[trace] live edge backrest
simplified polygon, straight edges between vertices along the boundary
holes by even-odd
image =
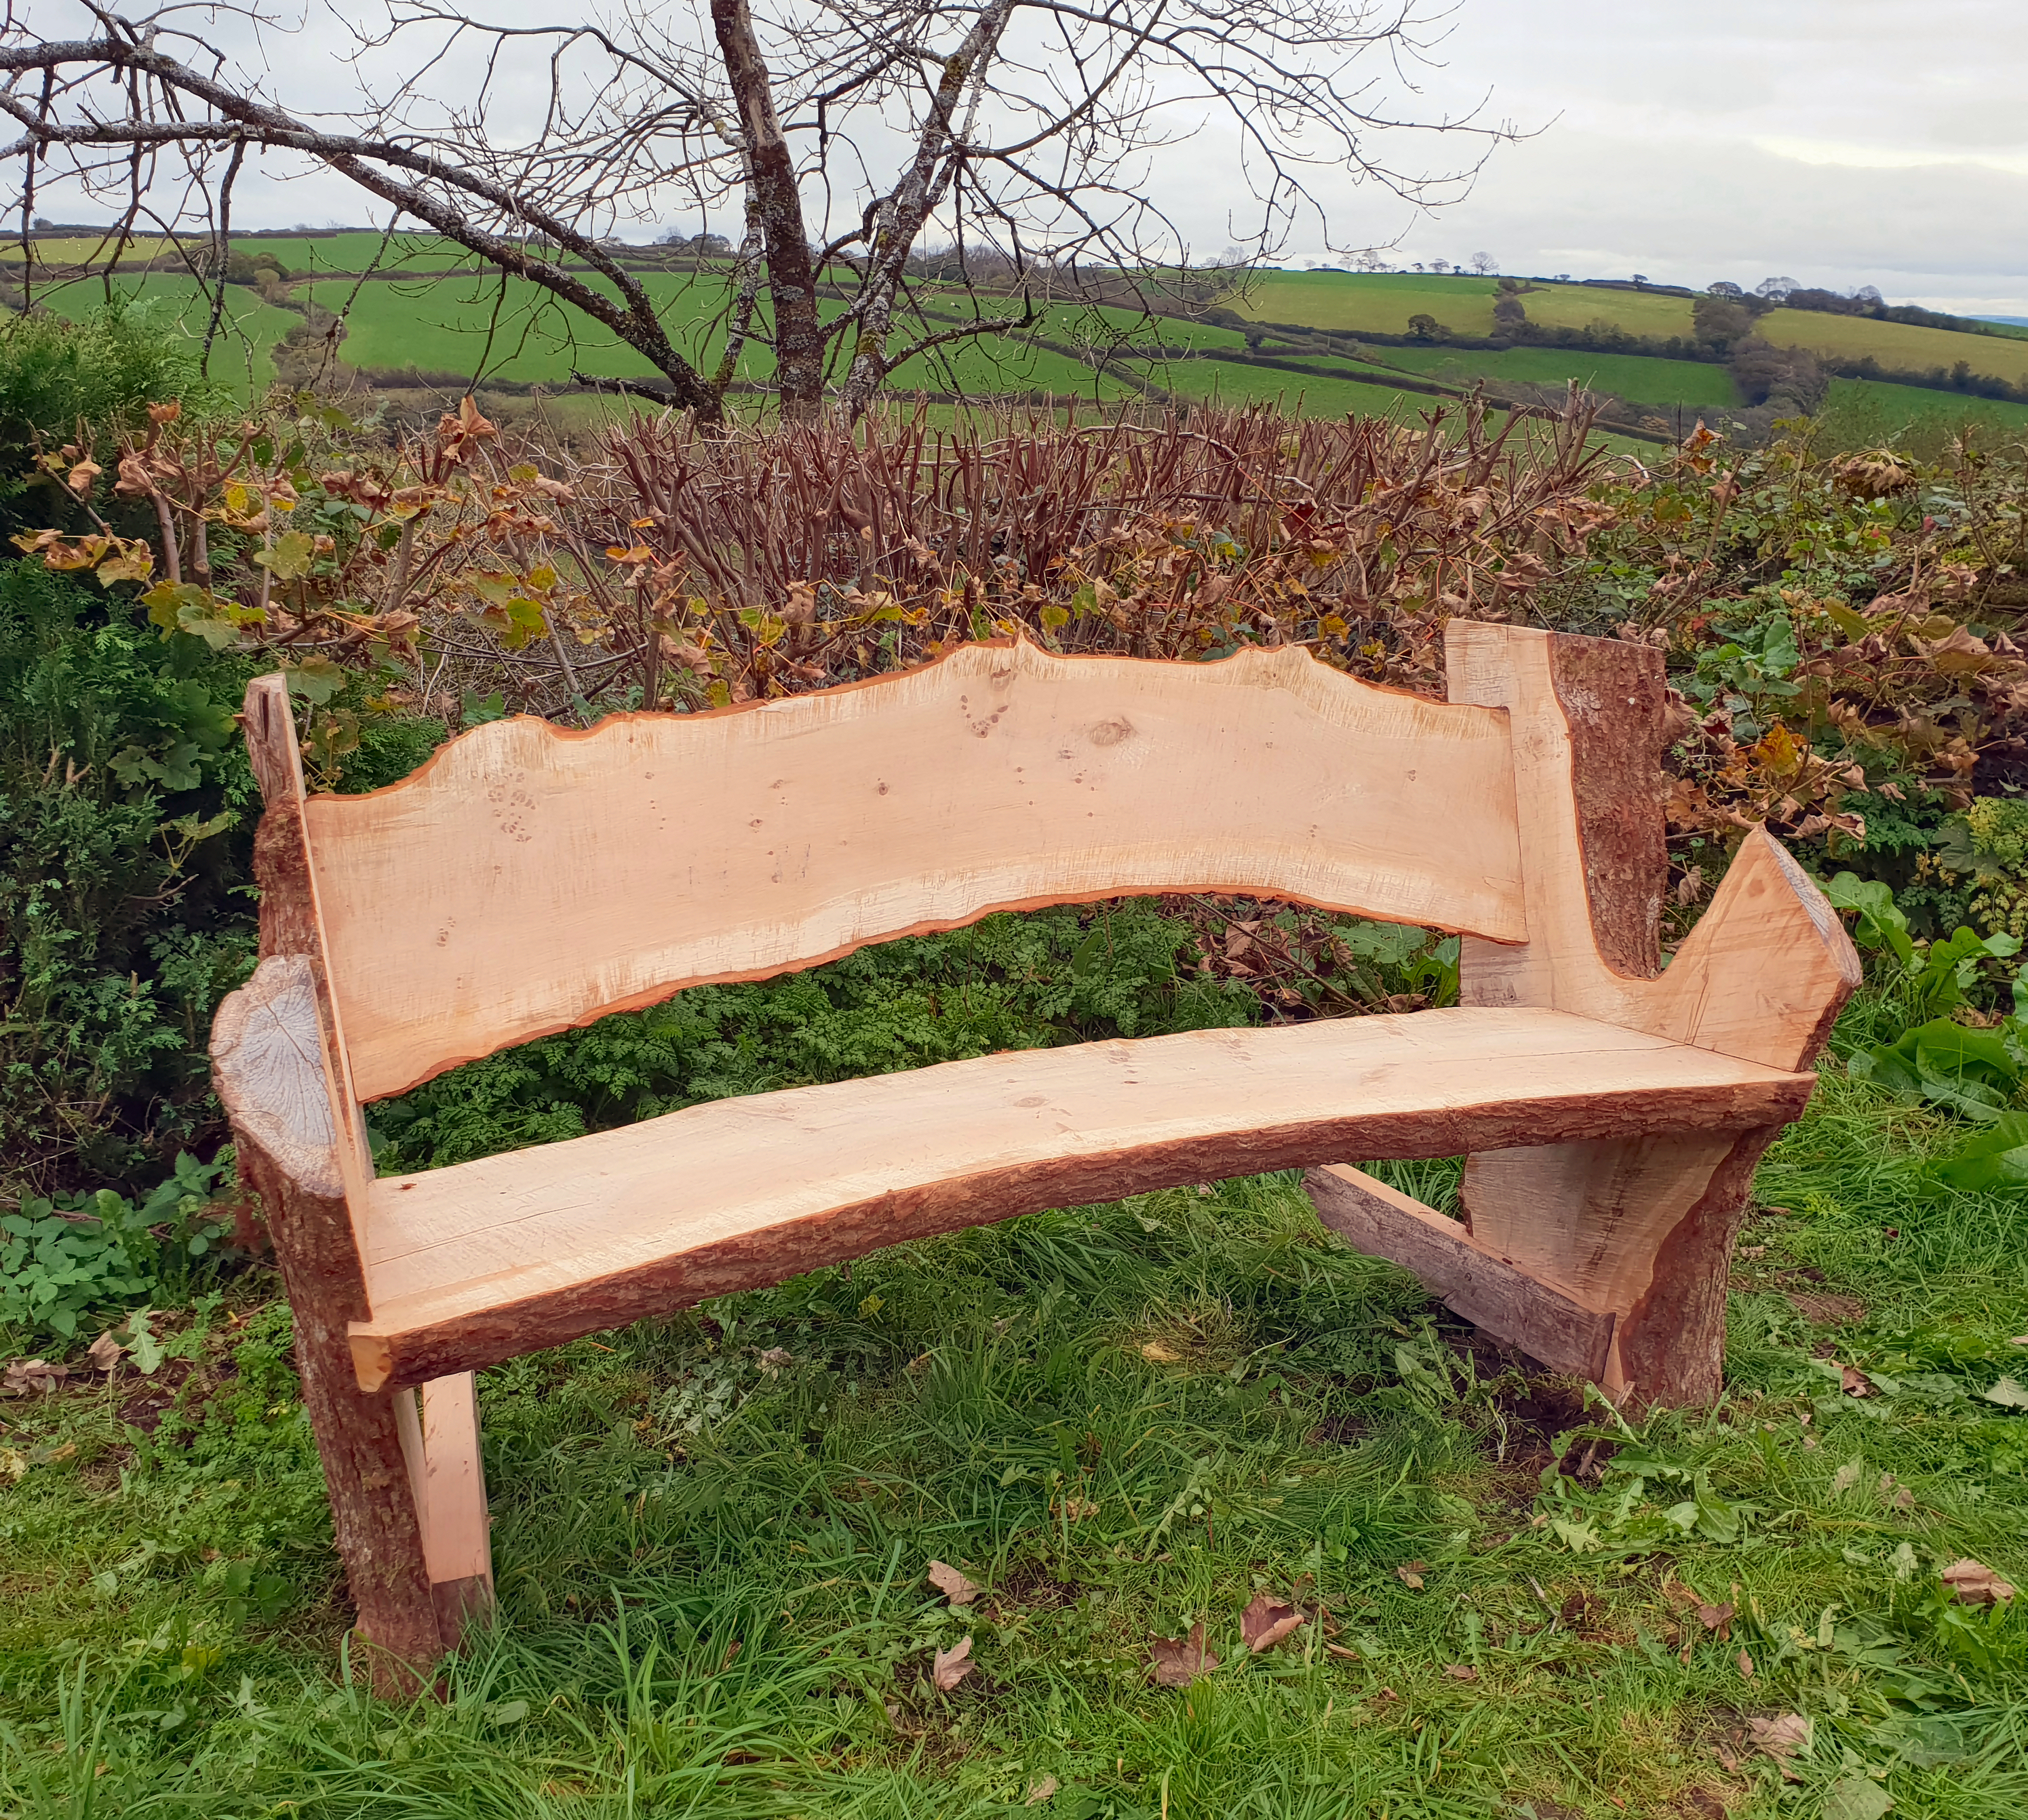
[[[896,935],[957,927],[994,911],[1168,890],[1260,893],[1514,944],[1527,936],[1507,710],[1445,704],[1358,683],[1293,649],[1249,651],[1213,664],[1058,657],[1018,643],[963,647],[938,663],[894,678],[709,714],[617,716],[583,733],[527,717],[485,725],[451,742],[409,779],[368,795],[313,797],[303,805],[317,922],[355,1104],[399,1093],[457,1064],[705,982],[770,977]]]

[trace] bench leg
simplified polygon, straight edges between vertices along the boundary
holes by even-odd
[[[1777,1129],[1741,1133],[1666,1134],[1645,1139],[1574,1144],[1473,1155],[1465,1167],[1462,1197],[1471,1235],[1534,1277],[1582,1302],[1613,1311],[1615,1327],[1602,1382],[1611,1395],[1641,1404],[1711,1404],[1722,1392],[1726,1287],[1733,1247],[1746,1209],[1755,1167]]]
[[[445,1648],[456,1648],[468,1624],[490,1618],[494,1592],[488,1511],[481,1452],[475,1375],[468,1372],[427,1383],[420,1393],[398,1393],[397,1411],[410,1485],[420,1522],[423,1557],[438,1626]]]

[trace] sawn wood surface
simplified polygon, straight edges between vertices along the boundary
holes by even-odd
[[[455,1064],[705,981],[768,977],[897,934],[961,925],[991,911],[1161,890],[1253,892],[1510,942],[1526,937],[1506,716],[1361,685],[1293,649],[1247,651],[1214,664],[1060,657],[1019,644],[963,648],[938,664],[894,678],[712,714],[616,716],[582,734],[527,717],[482,726],[451,742],[411,778],[367,796],[313,797],[305,810],[324,938],[356,1093],[365,1101],[401,1091]]]
[[[1449,1010],[1260,1029],[1215,1030],[997,1055],[902,1073],[712,1102],[603,1134],[373,1184],[366,1204],[366,1246],[372,1314],[351,1330],[361,1386],[418,1383],[916,1237],[1047,1208],[1104,1201],[1155,1188],[1356,1156],[1421,1156],[1674,1129],[1739,1131],[1793,1118],[1815,1080],[1556,1012]]]

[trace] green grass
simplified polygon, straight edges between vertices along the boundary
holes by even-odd
[[[1975,428],[1983,444],[2019,443],[2028,433],[2028,405],[1972,398],[1952,393],[1871,381],[1833,379],[1820,419],[1822,433],[1830,446],[1845,448],[1889,446],[1911,449],[1932,457],[1963,429]]]
[[[226,316],[212,357],[211,375],[246,396],[263,392],[276,377],[271,350],[302,317],[264,302],[250,287],[227,287]],[[192,277],[151,273],[117,279],[114,292],[150,309],[163,334],[201,347],[212,309],[212,296]],[[96,280],[69,283],[37,295],[37,302],[71,320],[82,320],[103,305],[105,293],[102,284]]]
[[[1763,1163],[1734,1300],[1727,1400],[1714,1412],[1656,1415],[1630,1437],[1605,1414],[1471,1352],[1407,1277],[1324,1236],[1290,1178],[1271,1177],[1039,1216],[896,1251],[487,1372],[483,1391],[501,1617],[450,1671],[445,1703],[381,1704],[349,1678],[320,1485],[286,1356],[287,1315],[257,1278],[190,1330],[198,1366],[152,1438],[136,1428],[150,1385],[132,1377],[4,1409],[20,1479],[0,1500],[0,1813],[45,1815],[894,1816],[1010,1816],[1049,1777],[1057,1815],[1462,1820],[1483,1815],[1875,1814],[1882,1785],[1900,1816],[2011,1820],[2028,1807],[2028,1613],[1967,1626],[1934,1595],[1938,1567],[1963,1554],[2028,1581],[2028,1416],[1981,1399],[2028,1326],[2028,1204],[1919,1193],[1915,1163],[1945,1130],[1832,1071],[1812,1111]],[[1202,1622],[1220,1667],[1188,1694],[1149,1685],[1148,1641]],[[1322,1602],[1279,1652],[1247,1658],[1237,1615],[1257,1590]],[[1795,1711],[1815,1726],[1793,1789],[1743,1741],[1748,1718]],[[931,1558],[953,1562],[987,1591],[969,1611],[950,1611],[923,1582]],[[931,1655],[969,1635],[978,1672],[948,1696],[927,1685]],[[1863,1401],[1839,1393],[1837,1363],[1871,1368],[1883,1393]],[[1450,1174],[1425,1163],[1399,1179],[1441,1202]],[[1697,1620],[1694,1599],[1737,1607],[1723,1638]]]
[[[1376,359],[1452,383],[1467,383],[1478,375],[1513,383],[1561,387],[1569,380],[1637,402],[1663,406],[1678,404],[1708,409],[1730,405],[1735,397],[1729,375],[1722,364],[1550,349],[1516,347],[1501,352],[1418,347],[1375,349]]]
[[[1757,332],[1774,345],[1801,346],[1830,357],[1857,359],[1871,355],[1886,368],[1923,373],[1966,362],[1974,373],[2016,381],[2028,379],[2028,343],[1998,336],[1968,335],[1961,332],[1810,312],[1780,309],[1760,318]]]
[[[1492,304],[1497,289],[1493,279],[1401,275],[1353,275],[1339,272],[1270,272],[1260,274],[1231,305],[1238,313],[1255,320],[1334,329],[1367,330],[1381,333],[1406,334],[1410,316],[1426,313],[1456,332],[1483,336],[1492,332]]]

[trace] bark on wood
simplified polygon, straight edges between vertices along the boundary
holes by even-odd
[[[712,1103],[594,1137],[376,1183],[368,1204],[373,1316],[353,1330],[361,1385],[418,1383],[911,1239],[1046,1208],[1104,1201],[1168,1186],[1359,1156],[1414,1156],[1685,1127],[1705,1133],[1778,1124],[1800,1109],[1814,1081],[1552,1012],[1449,1011],[1259,1030],[1217,1031],[989,1056],[915,1071]]]
[[[769,283],[779,403],[784,422],[812,422],[822,413],[825,338],[817,314],[816,283],[794,161],[775,109],[772,77],[755,33],[746,0],[711,0],[712,20],[741,120],[748,179],[762,231]]]
[[[348,1328],[369,1312],[365,1264],[356,1237],[353,1212],[372,1173],[354,1101],[344,1082],[341,1034],[324,976],[314,883],[304,842],[302,775],[285,685],[278,675],[250,685],[243,716],[251,762],[268,806],[256,838],[256,873],[262,889],[261,959],[250,982],[223,1002],[213,1026],[211,1048],[214,1085],[232,1124],[242,1176],[260,1196],[294,1314],[296,1362],[332,1506],[335,1533],[376,1687],[403,1698],[420,1685],[444,1646],[424,1561],[421,1533],[393,1396],[362,1395],[352,1369]]]
[[[1027,645],[969,647],[906,675],[720,714],[617,716],[581,733],[527,718],[491,723],[451,742],[410,779],[368,796],[315,798],[306,810],[322,917],[357,1093],[365,1101],[402,1090],[455,1064],[705,981],[772,977],[894,935],[960,926],[991,911],[1164,890],[1261,891],[1365,914],[1517,940],[1525,934],[1505,716],[1368,688],[1289,648],[1201,665],[1050,656]]]
[[[1860,976],[1856,955],[1821,894],[1763,829],[1749,833],[1712,904],[1667,971],[1655,978],[1649,934],[1659,911],[1665,867],[1652,760],[1661,710],[1656,655],[1643,647],[1453,621],[1446,634],[1451,697],[1510,710],[1530,940],[1502,949],[1467,937],[1461,950],[1461,1001],[1470,1005],[1549,1005],[1785,1069],[1808,1069]],[[1723,1352],[1725,1263],[1713,1235],[1731,1230],[1751,1178],[1743,1148],[1724,1134],[1678,1134],[1471,1156],[1462,1197],[1474,1235],[1532,1274],[1619,1316],[1606,1385],[1645,1401],[1706,1401]],[[1658,1337],[1665,1308],[1685,1324],[1666,1344]]]
[[[1551,1369],[1601,1379],[1607,1368],[1615,1324],[1613,1313],[1587,1306],[1539,1280],[1475,1241],[1461,1223],[1448,1218],[1363,1172],[1341,1164],[1308,1169],[1303,1184],[1323,1222],[1364,1253],[1389,1259],[1411,1271],[1451,1310],[1503,1344],[1513,1347]]]
[[[233,1124],[241,1174],[261,1196],[294,1315],[295,1360],[323,1467],[337,1540],[376,1687],[390,1697],[407,1697],[424,1680],[442,1649],[393,1397],[361,1394],[351,1368],[348,1326],[368,1312],[363,1271],[354,1246],[325,1078],[310,960],[300,955],[264,960],[250,985],[226,999],[213,1027],[212,1053],[216,1088]]]

